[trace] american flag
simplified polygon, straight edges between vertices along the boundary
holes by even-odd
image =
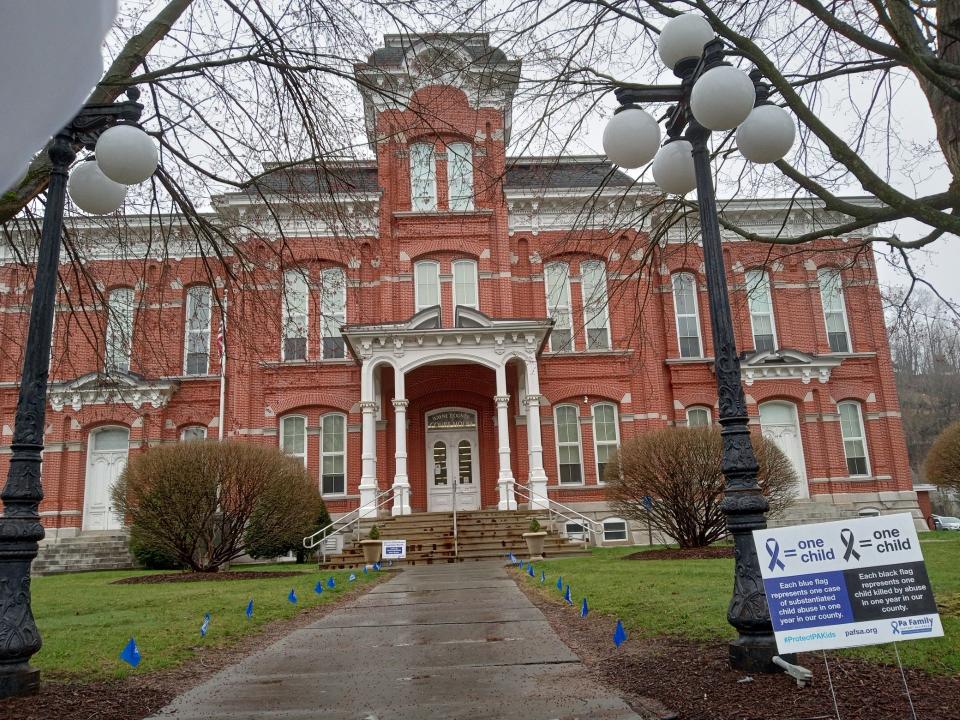
[[[216,340],[219,355],[222,362],[225,352],[225,344],[224,329],[222,321],[221,323],[220,329],[217,335]]]

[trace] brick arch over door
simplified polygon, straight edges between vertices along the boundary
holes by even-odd
[[[345,413],[350,413],[356,402],[356,394],[351,392],[323,390],[325,391],[301,392],[279,398],[275,398],[267,403],[272,409],[275,416],[287,414],[295,409],[305,407],[325,407],[338,410]]]

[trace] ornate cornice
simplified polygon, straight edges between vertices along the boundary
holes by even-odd
[[[125,404],[135,409],[145,406],[156,408],[165,407],[180,385],[178,380],[148,380],[133,374],[121,374],[114,376],[106,376],[93,373],[68,382],[51,384],[48,393],[48,400],[53,410],[60,411],[69,406],[75,411],[79,411],[86,405]]]

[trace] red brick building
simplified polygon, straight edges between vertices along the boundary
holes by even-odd
[[[707,298],[700,247],[678,225],[659,240],[650,239],[670,207],[658,208],[655,187],[637,183],[599,157],[507,158],[512,106],[520,68],[479,34],[417,40],[393,35],[356,71],[374,161],[330,163],[322,170],[277,166],[249,191],[218,196],[206,220],[233,243],[223,263],[212,262],[184,218],[125,218],[112,224],[77,223],[77,242],[90,248],[84,275],[65,263],[55,330],[41,513],[50,536],[118,527],[106,490],[129,456],[153,444],[210,436],[277,444],[305,461],[335,515],[375,501],[384,490],[385,511],[395,514],[450,509],[456,490],[458,508],[507,508],[554,499],[604,521],[608,542],[631,537],[604,502],[603,464],[619,443],[655,427],[712,423],[717,416]],[[793,519],[832,518],[872,512],[918,511],[906,455],[873,256],[851,238],[792,248],[772,248],[730,239],[724,252],[751,423],[785,450],[801,477]],[[723,203],[727,215],[743,225],[799,234],[825,218],[815,204],[741,200]],[[25,337],[30,277],[8,250],[1,268],[4,338]],[[4,440],[11,438],[20,358],[9,342],[1,367],[0,412]],[[222,416],[219,341],[225,312],[227,365]]]

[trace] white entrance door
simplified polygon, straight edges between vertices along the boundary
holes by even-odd
[[[87,457],[83,526],[83,530],[93,531],[119,529],[122,525],[122,519],[113,510],[110,494],[113,486],[126,465],[129,441],[129,433],[127,429],[114,427],[97,430],[90,434]]]
[[[774,401],[763,403],[759,406],[761,423],[761,430],[764,437],[773,441],[791,462],[799,480],[796,496],[802,498],[809,498],[809,493],[804,456],[796,406],[791,403]]]
[[[480,508],[479,468],[476,414],[472,411],[458,408],[447,408],[427,413],[426,449],[427,468],[428,512],[452,511],[455,497],[457,510],[476,510]]]

